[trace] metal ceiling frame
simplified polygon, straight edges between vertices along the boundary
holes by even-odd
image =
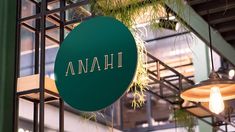
[[[195,108],[199,108],[204,111],[210,114],[211,115],[206,117],[211,117],[212,119],[216,118],[220,120],[221,121],[226,122],[221,124],[220,125],[220,126],[225,125],[225,128],[227,128],[227,124],[231,125],[231,126],[235,127],[235,125],[223,116],[212,113],[209,109],[199,103],[192,102],[193,104],[193,106],[186,107],[182,107],[181,104],[183,102],[177,101],[173,101],[170,99],[174,96],[170,96],[164,95],[163,91],[163,87],[168,90],[173,91],[174,94],[175,92],[175,96],[179,95],[184,89],[183,87],[183,83],[187,83],[188,84],[192,86],[193,84],[194,86],[194,82],[183,75],[174,69],[168,66],[164,63],[150,54],[148,53],[147,52],[148,57],[152,59],[151,63],[156,63],[156,66],[158,70],[155,72],[148,70],[149,76],[150,79],[154,82],[149,84],[159,83],[160,85],[159,89],[160,89],[159,93],[157,93],[150,89],[148,90],[147,91],[153,95],[159,97],[172,105],[177,105],[181,108],[184,109],[191,114],[209,125],[213,126],[216,124],[208,122],[207,120],[203,119],[205,117],[200,117],[197,115],[189,111],[191,110],[188,109]],[[160,70],[160,65],[164,66],[165,68],[166,69],[174,73],[177,78],[179,84],[178,86],[173,84],[160,76],[161,71]],[[224,131],[223,129],[219,128],[219,130]]]

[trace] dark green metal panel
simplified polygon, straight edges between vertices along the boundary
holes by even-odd
[[[14,127],[13,128],[14,110],[14,100],[15,78],[15,42],[16,20],[16,0],[0,0],[0,132],[12,132]]]

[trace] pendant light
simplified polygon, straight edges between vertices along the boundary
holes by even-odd
[[[213,58],[212,50],[211,31],[210,25],[208,23],[209,39],[210,53],[212,70],[210,74],[208,79],[201,82],[193,86],[188,88],[184,91],[180,95],[182,99],[189,101],[198,102],[209,102],[209,110],[214,113],[217,114],[221,113],[224,109],[225,108],[224,104],[224,100],[228,100],[233,99],[235,98],[235,82],[231,80],[227,79],[221,79],[219,75],[215,72]],[[209,11],[207,11],[208,13],[208,19],[209,17]]]

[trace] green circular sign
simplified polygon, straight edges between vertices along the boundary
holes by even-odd
[[[95,111],[100,110],[112,104],[124,94],[134,77],[137,65],[137,49],[135,41],[131,33],[126,26],[114,18],[106,17],[97,17],[83,22],[70,32],[60,47],[57,54],[54,70],[55,73],[56,85],[60,95],[67,104],[81,111]]]

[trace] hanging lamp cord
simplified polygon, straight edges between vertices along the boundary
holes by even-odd
[[[215,70],[214,67],[213,56],[212,49],[212,45],[211,32],[211,28],[209,23],[210,19],[209,20],[210,17],[210,13],[208,8],[207,11],[207,16],[208,24],[209,38],[209,42],[210,52],[211,64],[212,68],[212,72],[216,71]],[[206,1],[209,2],[208,0]]]
[[[212,47],[211,33],[211,29],[209,24],[208,23],[209,33],[209,40],[210,44],[209,42],[210,49],[210,53],[211,61],[212,71],[216,70],[214,68],[213,56]]]

